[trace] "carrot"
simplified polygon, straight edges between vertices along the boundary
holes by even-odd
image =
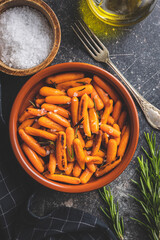
[[[60,115],[56,113],[50,112],[48,112],[47,115],[50,119],[62,126],[66,127],[70,127],[70,122],[66,119]]]
[[[97,153],[97,156],[104,158],[105,154],[103,151],[99,150]]]
[[[32,164],[36,169],[37,171],[41,173],[44,172],[44,167],[38,155],[29,147],[24,143],[22,144],[22,148],[24,152]]]
[[[101,122],[102,124],[106,124],[108,120],[109,116],[111,113],[113,109],[113,100],[109,100],[107,104],[105,105],[105,109],[101,118]]]
[[[86,183],[89,181],[93,174],[93,172],[90,172],[89,169],[86,168],[82,174],[81,173],[80,179],[81,183],[85,184]]]
[[[33,117],[29,112],[25,110],[20,116],[18,120],[19,122],[20,123],[21,123],[25,120],[29,118]],[[28,107],[33,108],[33,106],[31,105]]]
[[[85,148],[89,148],[93,146],[93,140],[88,140],[85,145]]]
[[[65,170],[67,168],[67,164],[66,149],[66,133],[62,131],[60,131],[57,136],[56,147],[56,157],[57,163],[59,170]]]
[[[97,170],[95,173],[96,178],[97,177],[100,177],[109,172],[117,166],[121,161],[121,159],[119,159],[113,162],[109,163],[108,163],[98,169]]]
[[[120,128],[118,124],[113,124],[113,128],[117,129],[116,130],[120,131]],[[114,138],[117,144],[117,147],[120,143],[120,139],[121,139],[119,136],[118,138]]]
[[[107,162],[111,162],[115,160],[116,159],[117,149],[117,144],[115,139],[111,139],[108,141],[107,154]]]
[[[56,169],[56,158],[54,153],[50,153],[49,157],[48,170],[50,173],[50,174],[54,174]]]
[[[101,124],[100,129],[104,132],[105,132],[110,135],[114,137],[119,137],[121,133],[121,132],[115,129],[109,125],[105,124]]]
[[[74,154],[73,141],[75,137],[74,134],[74,129],[70,127],[69,126],[66,130],[66,136],[67,152],[67,158],[68,162],[74,162],[75,158],[74,159]]]
[[[92,99],[88,96],[88,108],[93,108],[94,107],[94,103]]]
[[[113,117],[109,115],[108,117],[107,124],[112,126],[114,123],[114,118]]]
[[[73,169],[74,163],[73,162],[71,163],[72,162],[68,163],[66,170],[65,168],[65,173],[66,175],[70,175]]]
[[[76,156],[77,161],[80,167],[83,169],[85,168],[85,154],[83,150],[83,148],[81,142],[78,138],[75,138],[73,142],[74,146],[74,148]]]
[[[92,154],[94,157],[96,155],[100,148],[102,139],[102,131],[100,130],[96,136],[93,143]]]
[[[99,87],[96,83],[93,83],[93,85],[96,91],[103,102],[105,106],[108,102],[109,100],[109,97],[107,93],[106,92],[105,93],[103,89]]]
[[[85,142],[79,130],[77,132],[77,136],[81,143],[83,148],[85,147]]]
[[[42,105],[45,101],[45,99],[43,98],[37,98],[35,101],[35,103],[37,107],[41,107],[39,106]]]
[[[86,163],[86,165],[89,170],[89,171],[94,173],[96,171],[97,167],[94,163],[90,162],[88,163]]]
[[[103,163],[103,158],[98,156],[86,156],[85,158],[85,162],[88,163],[101,164]]]
[[[39,91],[40,95],[45,96],[45,97],[48,96],[64,96],[67,94],[65,92],[61,91],[58,89],[56,89],[51,87],[43,86],[45,87],[41,87]]]
[[[65,128],[62,126],[54,122],[48,118],[46,117],[40,117],[38,120],[39,125],[40,125],[47,128],[53,129],[53,131],[56,131],[54,132],[59,131],[65,131]]]
[[[124,125],[122,129],[122,131],[121,135],[123,136],[124,133],[127,127],[127,125]]]
[[[71,110],[72,122],[74,126],[78,123],[78,113],[79,101],[77,97],[73,97],[71,100]]]
[[[118,124],[120,127],[121,130],[125,124],[127,117],[127,113],[128,112],[124,111],[120,114],[120,116],[118,120]]]
[[[99,130],[99,121],[97,113],[95,109],[96,108],[92,108],[90,109],[89,110],[89,116],[90,128],[92,133],[97,133]]]
[[[70,104],[71,102],[71,98],[67,96],[48,96],[45,98],[45,102],[52,104]]]
[[[109,84],[105,82],[99,77],[95,75],[93,77],[94,82],[106,92],[107,92],[109,96],[113,99],[114,102],[116,102],[118,98],[118,95],[112,88]]]
[[[131,127],[127,126],[125,131],[123,135],[122,136],[118,149],[117,154],[117,156],[120,156],[122,158],[124,154],[129,140],[130,132],[130,128]]]
[[[84,132],[86,136],[91,137],[91,132],[89,123],[88,108],[88,96],[89,95],[85,94],[81,97],[79,111],[79,121],[82,117],[83,119],[83,126]]]
[[[77,162],[76,162],[73,168],[73,169],[72,173],[74,177],[79,177],[82,171],[82,169]]]
[[[107,133],[103,133],[102,138],[103,144],[104,142],[104,147],[107,148],[108,142],[108,134]]]
[[[26,127],[31,126],[33,124],[34,120],[35,119],[28,119],[24,120],[18,128],[18,130],[23,129]]]
[[[32,127],[38,129],[41,127],[38,123],[37,120],[36,118],[36,120],[33,124]]]
[[[39,155],[44,157],[45,155],[46,157],[46,152],[44,148],[40,146],[40,144],[32,137],[25,132],[24,129],[20,129],[19,132],[19,134],[21,138],[26,144],[27,145],[33,150],[39,154]]]
[[[46,110],[42,109],[32,108],[27,108],[26,111],[30,114],[34,116],[41,116],[46,115],[47,111],[46,113]]]
[[[70,97],[75,97],[73,96],[79,97],[85,94],[85,93],[87,94],[91,94],[93,89],[93,86],[90,84],[86,84],[88,85],[85,85],[77,87],[71,88],[67,90],[67,95]]]
[[[51,104],[43,103],[45,104],[42,104],[41,108],[47,110],[45,111],[50,111],[58,114],[62,116],[63,116],[63,117],[68,119],[70,115],[70,112],[67,110],[59,106]]]
[[[52,180],[56,181],[63,182],[71,184],[80,184],[80,182],[81,182],[79,178],[69,176],[57,174],[52,174],[46,173],[44,176],[49,179]]]
[[[112,117],[114,118],[115,122],[117,122],[120,116],[122,108],[122,102],[118,100],[115,104],[113,110]]]
[[[104,105],[103,101],[101,99],[94,88],[93,89],[91,94],[91,98],[94,102],[98,111],[102,109],[103,109]]]
[[[56,83],[56,84],[70,81],[84,78],[84,73],[76,72],[66,72],[68,73],[57,74],[46,78],[46,82],[47,84],[51,84]]]
[[[54,141],[56,140],[57,136],[54,134],[48,132],[44,130],[38,129],[31,127],[27,127],[24,129],[26,133],[33,136],[37,136],[40,137]]]
[[[56,86],[57,89],[64,91],[68,90],[70,88],[81,86],[87,84],[91,84],[89,83],[93,80],[90,78],[81,78],[83,79],[73,80],[75,81],[70,81],[58,84]]]

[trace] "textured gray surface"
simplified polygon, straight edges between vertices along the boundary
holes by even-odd
[[[70,26],[73,21],[75,16],[81,15],[87,23],[100,38],[108,48],[110,52],[112,60],[119,69],[136,89],[149,101],[160,109],[160,41],[160,0],[158,2],[153,12],[142,22],[132,27],[126,27],[121,29],[108,26],[96,19],[90,12],[86,4],[85,0],[80,1],[66,0],[45,0],[55,12],[60,22],[62,33],[62,39],[60,48],[58,53],[52,64],[67,62],[84,62],[93,64],[101,67],[109,71],[114,74],[108,66],[95,62],[87,53],[73,32]],[[132,194],[137,195],[137,191],[130,178],[137,179],[136,167],[138,166],[136,157],[142,153],[141,146],[146,146],[143,132],[152,132],[153,130],[146,121],[137,103],[136,104],[139,116],[140,126],[140,133],[138,146],[134,156],[131,162],[125,171],[113,182],[109,185],[115,197],[119,202],[120,208],[120,213],[124,216],[125,228],[125,240],[129,240],[142,239],[147,240],[148,238],[144,231],[134,222],[129,217],[138,217],[139,211],[133,199],[127,195]],[[91,213],[104,220],[104,218],[99,208],[103,204],[100,198],[98,191],[94,191],[80,194],[68,194],[55,191],[39,186],[37,195],[33,210],[39,215],[43,215],[49,212],[56,206],[62,205],[71,206],[82,209]],[[3,102],[4,114],[7,120],[9,116],[9,112],[16,94],[29,77],[22,78],[7,76],[4,74],[0,74],[3,86],[3,97],[8,100]],[[160,145],[160,139],[159,132],[154,131],[157,133],[157,140]]]

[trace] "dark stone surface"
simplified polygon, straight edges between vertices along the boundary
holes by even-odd
[[[116,28],[108,26],[96,19],[91,13],[84,0],[80,1],[66,0],[45,0],[55,12],[60,22],[62,33],[62,39],[60,48],[58,54],[51,65],[64,62],[85,62],[99,66],[109,71],[114,74],[110,68],[106,65],[95,62],[88,54],[71,29],[71,25],[75,17],[81,16],[109,49],[112,60],[119,69],[130,82],[146,99],[159,108],[160,108],[160,41],[160,0],[158,2],[153,12],[142,22],[132,27]],[[124,216],[125,228],[125,240],[129,240],[142,239],[147,240],[148,238],[143,230],[134,222],[129,217],[138,217],[139,211],[134,201],[128,194],[132,194],[137,195],[137,191],[134,185],[132,184],[131,179],[137,179],[137,174],[136,169],[138,165],[136,157],[142,155],[141,146],[146,146],[143,132],[147,132],[151,133],[153,130],[146,121],[142,112],[136,102],[140,123],[140,133],[138,146],[134,156],[131,162],[125,171],[113,182],[109,185],[115,197],[119,202],[120,213]],[[43,215],[49,212],[56,206],[62,205],[71,206],[85,210],[97,216],[102,219],[104,219],[99,207],[103,204],[98,191],[94,191],[80,194],[71,194],[63,193],[51,190],[38,185],[36,200],[32,210],[39,215]],[[11,106],[18,92],[22,86],[30,77],[16,77],[10,76],[0,73],[0,77],[2,81],[3,99],[3,115],[8,122]],[[157,135],[157,141],[160,145],[160,137],[158,131],[154,131]]]

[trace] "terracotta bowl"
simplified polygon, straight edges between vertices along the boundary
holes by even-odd
[[[139,121],[137,111],[134,103],[131,96],[126,89],[117,78],[112,75],[108,72],[99,67],[84,63],[62,63],[47,68],[42,70],[33,76],[27,81],[18,94],[15,100],[11,111],[9,128],[11,144],[15,155],[17,159],[26,172],[33,178],[40,183],[49,188],[60,191],[74,193],[91,191],[102,187],[113,181],[115,179],[123,172],[130,162],[134,154],[138,142],[139,132]],[[25,156],[21,148],[17,131],[17,121],[19,116],[29,104],[29,100],[35,96],[39,89],[43,84],[42,80],[47,77],[51,75],[71,71],[80,71],[91,74],[95,74],[102,78],[103,80],[107,82],[118,92],[120,96],[123,100],[128,112],[131,129],[130,137],[127,149],[122,161],[117,167],[107,174],[99,178],[94,179],[86,184],[75,185],[67,184],[56,182],[46,179],[43,175],[36,171],[34,167],[30,163]]]
[[[17,69],[9,67],[0,60],[0,71],[4,72],[7,74],[11,75],[22,76],[31,75],[37,72],[46,67],[52,62],[56,55],[58,51],[60,45],[61,39],[61,31],[59,22],[54,12],[46,3],[41,0],[1,0],[0,3],[0,14],[9,8],[21,6],[30,6],[28,7],[34,8],[39,11],[47,18],[50,25],[52,29],[54,37],[53,42],[53,46],[50,53],[46,59],[43,62],[36,66],[31,68],[25,69]]]

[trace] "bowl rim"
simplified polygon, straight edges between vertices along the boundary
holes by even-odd
[[[52,48],[49,54],[45,60],[39,64],[31,68],[24,69],[20,69],[12,68],[8,66],[0,60],[0,71],[1,71],[7,74],[17,76],[25,76],[34,74],[39,71],[43,69],[48,66],[52,62],[56,55],[59,49],[61,41],[61,29],[59,21],[55,13],[49,5],[42,0],[23,0],[21,4],[17,6],[25,6],[27,5],[24,3],[31,3],[33,9],[35,7],[32,5],[36,5],[44,11],[45,11],[46,15],[51,19],[53,23],[53,27],[51,26],[52,31],[54,35],[54,39]],[[8,3],[14,2],[14,0],[2,0],[2,2],[0,2],[0,8],[1,8]],[[46,17],[45,14],[44,14],[39,10],[43,15],[45,17]],[[15,3],[15,8],[17,5]]]
[[[92,191],[102,187],[108,184],[114,180],[126,169],[132,158],[135,152],[138,143],[139,133],[139,120],[137,110],[134,102],[131,96],[128,91],[125,87],[117,78],[107,71],[97,66],[91,64],[78,62],[69,62],[67,63],[62,63],[51,66],[44,69],[32,76],[23,86],[20,90],[15,99],[11,110],[9,122],[9,132],[11,144],[14,153],[17,159],[24,170],[34,179],[38,182],[47,187],[58,191],[72,193],[76,193]],[[111,81],[110,84],[120,90],[120,94],[124,96],[129,108],[131,117],[132,117],[134,124],[132,128],[132,144],[130,149],[128,148],[125,154],[125,161],[123,161],[112,171],[93,182],[90,182],[86,184],[75,185],[65,184],[57,182],[52,181],[45,178],[32,167],[31,164],[27,165],[27,159],[24,154],[20,146],[18,139],[17,128],[17,124],[18,114],[20,109],[22,97],[29,91],[30,87],[35,85],[46,77],[57,73],[76,71],[80,71],[89,72],[104,78],[103,80],[107,79]]]

